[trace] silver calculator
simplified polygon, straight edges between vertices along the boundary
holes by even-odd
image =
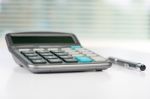
[[[70,33],[50,32],[22,32],[20,33],[10,33],[6,34],[6,43],[7,41],[8,48],[17,64],[21,66],[34,73],[63,72],[68,72],[87,71],[99,71],[104,70],[110,67],[112,63],[108,61],[108,60],[94,52],[90,50],[83,47],[80,43],[75,35]]]

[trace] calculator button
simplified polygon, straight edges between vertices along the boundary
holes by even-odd
[[[30,51],[32,49],[19,49],[20,53],[22,51]]]
[[[55,56],[43,56],[44,58],[49,59],[57,59],[57,57]]]
[[[47,60],[51,63],[62,63],[62,60],[58,59],[49,59]]]
[[[106,59],[102,57],[98,56],[96,57],[91,57],[93,60],[98,61],[106,61]]]
[[[35,48],[32,50],[37,51],[44,51],[44,49],[42,48]]]
[[[57,53],[64,53],[64,51],[60,50],[55,50],[50,52]]]
[[[81,54],[78,52],[68,52],[69,54],[76,55]]]
[[[24,54],[25,56],[30,57],[38,56],[38,54],[34,53],[27,53],[29,54]]]
[[[22,54],[34,54],[36,52],[32,51],[21,51]]]
[[[55,53],[56,55],[61,56],[68,56],[68,53],[64,52],[62,53]]]
[[[35,64],[46,64],[47,62],[45,60],[41,59],[39,60],[30,60]]]
[[[77,62],[85,63],[89,63],[94,61],[89,57],[83,56],[77,56],[75,58],[79,61]]]
[[[71,48],[62,48],[61,50],[65,52],[76,52],[76,50],[72,50]]]
[[[83,52],[90,51],[84,48],[79,48],[81,49],[76,49],[76,51]]]
[[[43,56],[52,56],[53,54],[49,52],[48,53],[42,52],[38,53]]]
[[[60,49],[55,49],[57,50],[48,50],[54,53],[56,53],[65,52]]]
[[[81,46],[75,45],[76,46],[71,46],[71,49],[76,50],[81,48]]]
[[[59,56],[63,59],[72,59],[74,57],[70,56]]]
[[[49,51],[54,51],[59,50],[59,48],[48,48]]]
[[[70,48],[61,48],[61,50],[68,51],[73,50]]]
[[[94,52],[88,51],[81,51],[81,53],[88,54],[96,54]]]
[[[42,57],[38,56],[34,56],[32,57],[28,57],[28,59],[35,60],[42,59]]]
[[[73,58],[71,59],[65,59],[63,60],[67,63],[75,63],[79,62],[75,59]]]
[[[42,53],[49,53],[49,51],[45,50],[39,50],[35,52]]]

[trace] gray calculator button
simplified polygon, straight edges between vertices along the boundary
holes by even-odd
[[[80,53],[90,54],[94,54],[94,52],[88,51],[84,51]]]
[[[64,51],[60,50],[54,50],[56,51],[52,51],[50,52],[57,53],[64,53]]]
[[[96,56],[98,57],[91,57],[93,60],[98,61],[106,61],[106,59],[100,56]]]
[[[53,54],[49,52],[48,53],[42,52],[38,53],[43,56],[52,56]]]
[[[68,56],[68,53],[64,52],[60,53],[55,53],[56,55],[61,56]]]
[[[43,51],[45,49],[43,48],[35,48],[32,50],[37,51]]]
[[[62,60],[58,59],[49,59],[47,60],[51,63],[62,63]]]
[[[49,51],[45,50],[39,50],[35,52],[42,53],[49,53]]]
[[[34,54],[36,52],[32,51],[21,51],[22,54]]]
[[[29,59],[34,60],[42,59],[43,58],[39,56],[35,56],[33,57],[28,57]]]
[[[49,51],[52,51],[59,50],[59,48],[48,48]]]
[[[27,54],[23,54],[28,57],[38,56],[38,54],[34,53],[29,53]]]
[[[56,48],[58,49],[53,50],[55,49],[49,50],[49,51],[53,53],[60,53],[65,51],[61,51],[63,50]]]
[[[74,57],[67,55],[69,56],[59,56],[63,59],[72,59]]]
[[[32,49],[19,49],[20,53],[22,51],[30,51]]]
[[[82,51],[79,53],[86,54],[96,54],[94,52],[88,51]]]
[[[66,49],[67,50],[72,48],[69,47],[62,47],[61,49],[65,50]]]
[[[71,50],[73,49],[66,47],[68,48],[61,48],[61,50]]]
[[[81,53],[78,52],[67,52],[72,55],[77,55]]]
[[[65,52],[75,52],[75,50],[73,50],[70,48],[62,48],[61,50]]]
[[[55,56],[44,56],[44,58],[49,59],[57,59],[57,57]]]
[[[45,60],[41,59],[39,60],[30,60],[35,64],[46,64],[47,62]]]
[[[75,59],[73,58],[71,59],[65,59],[63,60],[67,63],[75,63],[79,62]]]

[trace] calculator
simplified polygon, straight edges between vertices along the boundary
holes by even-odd
[[[83,47],[75,35],[71,33],[51,32],[21,32],[19,33],[10,33],[6,34],[6,40],[8,48],[12,55],[16,63],[30,71],[34,73],[40,73],[65,72],[69,72],[88,71],[99,71],[104,70],[110,67],[112,63],[108,61],[108,60],[94,52],[88,49]]]

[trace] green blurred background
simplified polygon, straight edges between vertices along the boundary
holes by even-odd
[[[0,0],[0,37],[6,33],[8,32],[33,31],[52,31],[69,32],[74,33],[82,37],[90,38],[105,39],[142,39],[150,39],[150,0]]]

